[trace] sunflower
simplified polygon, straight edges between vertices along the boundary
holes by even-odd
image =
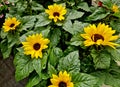
[[[42,58],[42,50],[48,48],[47,44],[50,42],[49,39],[44,39],[42,36],[42,34],[34,34],[32,35],[31,35],[26,38],[26,42],[22,42],[24,50],[24,54],[29,55],[31,55],[32,58],[35,58],[33,57],[38,58],[38,57]]]
[[[15,17],[11,18],[8,17],[3,24],[4,33],[5,32],[7,32],[11,30],[15,30],[16,28],[20,23]]]
[[[117,12],[119,12],[119,10],[118,6],[114,4],[112,7],[112,11],[116,13]]]
[[[66,73],[68,72],[64,71],[63,74],[61,70],[59,73],[59,76],[53,74],[52,76],[54,77],[51,79],[50,80],[52,84],[53,85],[47,86],[50,87],[74,87],[74,85],[72,81],[71,83],[71,78],[69,74]]]
[[[49,8],[44,11],[48,14],[49,14],[49,19],[53,19],[55,23],[56,22],[59,20],[62,21],[60,20],[64,20],[64,16],[62,15],[65,15],[67,11],[66,11],[65,7],[64,7],[61,5],[53,4],[55,5],[50,5],[47,7]]]
[[[114,40],[118,39],[118,35],[113,36],[111,35],[115,33],[115,30],[111,30],[113,29],[107,25],[106,26],[103,22],[103,24],[99,23],[97,27],[94,25],[96,24],[90,25],[89,26],[84,28],[85,34],[81,34],[81,36],[85,39],[86,39],[84,42],[85,46],[90,46],[95,44],[98,45],[107,45],[113,48],[116,48],[113,46],[115,46],[119,45],[110,41],[114,41]]]

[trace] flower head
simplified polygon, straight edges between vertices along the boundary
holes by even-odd
[[[11,18],[7,18],[3,24],[4,33],[5,32],[7,32],[11,30],[15,30],[16,28],[20,23],[15,17]]]
[[[117,12],[119,12],[119,7],[118,6],[114,4],[112,7],[112,11],[116,13]]]
[[[52,84],[53,85],[47,86],[50,87],[74,87],[74,85],[72,81],[71,83],[71,78],[69,74],[68,75],[66,71],[65,70],[62,74],[62,71],[60,71],[58,76],[53,74],[53,78],[51,79],[50,80]]]
[[[115,30],[111,30],[113,29],[107,25],[106,25],[103,23],[102,25],[100,22],[96,28],[95,24],[89,26],[84,28],[85,34],[81,34],[81,36],[85,39],[86,39],[84,42],[85,46],[90,46],[95,44],[98,45],[107,45],[113,48],[116,48],[113,46],[115,46],[119,45],[110,41],[112,41],[118,39],[118,35],[113,36],[112,34],[116,33],[115,32]]]
[[[98,6],[100,7],[104,6],[101,4],[104,4],[100,1],[98,1]]]
[[[47,44],[50,42],[48,39],[44,39],[42,36],[42,34],[35,34],[31,35],[26,38],[26,42],[22,42],[24,50],[25,51],[24,54],[29,55],[31,55],[32,58],[35,58],[33,57],[38,58],[38,57],[42,58],[42,50],[48,48]]]
[[[59,20],[62,21],[60,20],[64,20],[64,16],[62,15],[65,15],[67,11],[66,11],[65,7],[64,7],[61,5],[53,4],[55,5],[50,5],[47,7],[49,8],[44,11],[48,14],[49,14],[49,19],[53,19],[55,23],[56,22]]]

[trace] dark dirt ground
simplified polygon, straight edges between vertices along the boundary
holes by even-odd
[[[23,81],[16,82],[15,79],[15,69],[13,63],[13,57],[12,57],[5,59],[2,58],[1,53],[0,56],[0,87],[25,87],[25,85],[27,81],[27,79],[21,80]]]

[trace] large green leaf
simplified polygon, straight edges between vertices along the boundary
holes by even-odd
[[[114,21],[113,20],[110,22],[110,26],[112,26],[112,28],[116,30],[118,32],[120,32],[120,19]]]
[[[78,46],[83,44],[83,39],[80,35],[80,34],[76,35],[75,35],[71,38],[70,43],[71,45]]]
[[[68,54],[68,55],[60,59],[58,66],[58,70],[61,71],[65,71],[63,70],[74,72],[79,72],[80,70],[80,63],[78,51],[75,51]]]
[[[45,54],[44,52],[43,57],[41,60],[41,65],[42,69],[45,69],[46,67],[47,62],[48,58],[48,54],[46,52]]]
[[[96,84],[98,79],[91,75],[90,75],[83,73],[74,73],[76,72],[72,73],[72,80],[74,83],[74,87],[92,87]]]
[[[35,27],[39,27],[47,25],[52,22],[51,21],[50,19],[49,19],[47,14],[43,13],[39,14],[37,17],[38,21],[36,23]]]
[[[35,70],[39,76],[40,78],[41,76],[41,72],[42,68],[41,63],[41,59],[37,58],[39,59],[33,59],[32,64],[33,62],[33,66]]]
[[[40,82],[40,79],[38,75],[34,75],[36,76],[31,76],[29,79],[28,83],[27,83],[26,87],[32,87],[36,85]]]
[[[61,34],[61,30],[60,32],[59,28],[56,28],[52,30],[49,35],[50,39],[50,46],[56,46],[59,42]]]
[[[9,47],[6,39],[5,39],[1,41],[0,46],[2,54],[2,55],[4,59],[9,58],[10,54],[12,50],[12,46],[10,49]]]
[[[99,8],[97,9],[89,16],[88,16],[87,20],[90,21],[94,21],[102,19],[109,15],[110,14],[109,10],[107,13],[106,10],[102,8]]]
[[[37,3],[34,1],[32,1],[32,10],[36,11],[40,11],[38,10],[43,11],[46,9],[41,5],[42,4]]]
[[[112,72],[108,73],[110,72],[98,71],[99,72],[95,72],[91,74],[98,78],[97,86],[98,84],[99,86],[100,87],[101,87],[102,84],[110,85],[110,87],[119,87],[120,85],[120,80],[119,75],[115,77],[115,76],[112,75]],[[95,87],[95,86],[94,85],[94,87]]]
[[[90,11],[90,9],[87,3],[86,2],[82,2],[78,4],[77,8],[83,9],[84,10],[88,12]]]
[[[88,25],[88,23],[84,23],[77,21],[76,21],[72,24],[71,20],[66,20],[63,26],[63,29],[68,32],[74,35],[75,34],[83,32],[83,28]]]
[[[15,44],[19,44],[20,40],[19,42],[19,33],[17,32],[13,34],[11,33],[10,32],[7,36],[8,42],[8,47],[10,48],[14,46]]]
[[[101,0],[103,4],[103,6],[107,7],[107,8],[111,9],[112,5],[113,5],[112,0]],[[116,0],[116,1],[117,1],[118,0]]]
[[[75,10],[71,10],[68,15],[66,19],[69,20],[70,19],[74,19],[81,18],[83,16],[84,12],[82,12]]]
[[[99,72],[100,71],[96,72],[94,72],[90,74],[98,78],[98,82],[95,84],[99,87],[101,87],[104,83],[106,79],[106,77],[105,73]],[[96,87],[95,85],[94,87]]]
[[[60,58],[63,54],[62,50],[61,49],[56,47],[57,48],[51,48],[50,50],[49,57],[49,61],[51,65],[56,66],[56,63],[57,65]]]
[[[46,27],[37,27],[33,30],[37,33],[41,33],[44,37],[47,37],[50,31],[50,28],[52,27],[48,26]]]
[[[36,20],[36,16],[25,16],[20,20],[22,20],[21,25],[22,23],[22,26],[20,30],[20,31],[24,30],[28,30],[30,28],[31,30],[34,25]]]
[[[16,66],[15,77],[17,81],[21,80],[27,77],[28,75],[29,77],[29,75],[34,69],[33,65],[32,60],[30,57],[26,56],[25,55],[21,53],[17,53],[15,56],[14,61],[14,65]]]
[[[52,75],[53,74],[57,74],[57,72],[55,68],[49,63],[48,64],[48,72],[51,77]]]
[[[92,57],[93,57],[93,61],[95,65],[94,64],[95,68],[99,68],[104,69],[109,68],[110,64],[111,58],[110,54],[106,51],[103,51],[99,52],[95,51],[91,53]]]
[[[107,48],[108,51],[111,55],[113,60],[118,61],[120,61],[120,47],[119,49],[115,49],[108,47],[110,48]]]

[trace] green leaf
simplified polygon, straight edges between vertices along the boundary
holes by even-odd
[[[22,23],[21,21],[22,26],[20,30],[20,31],[24,30],[28,30],[30,28],[31,30],[34,25],[36,20],[36,16],[25,16],[21,19]]]
[[[16,65],[15,69],[16,67],[15,75],[16,81],[19,81],[27,77],[27,75],[28,77],[30,73],[34,70],[32,60],[29,56],[27,56],[22,53],[18,53],[15,55],[14,62],[15,67]]]
[[[106,77],[105,84],[110,85],[113,87],[120,87],[120,79],[114,78],[111,74],[107,73],[106,72]]]
[[[110,24],[112,27],[114,29],[118,32],[120,32],[120,19],[116,19],[118,20],[112,21],[111,20]]]
[[[83,44],[83,39],[80,35],[80,34],[76,35],[75,35],[71,38],[70,43],[70,44],[75,46],[79,46]]]
[[[93,61],[95,65],[95,69],[96,68],[104,69],[109,68],[110,64],[111,57],[109,53],[107,51],[103,51],[99,52],[95,51],[91,53],[92,57],[93,57]]]
[[[60,71],[64,71],[65,70],[71,72],[79,72],[80,70],[80,63],[78,51],[75,51],[68,54],[68,55],[60,59],[58,66],[58,70]]]
[[[77,11],[75,10],[71,10],[68,15],[66,19],[68,20],[73,19],[81,18],[83,16],[84,12]]]
[[[41,59],[37,58],[39,59],[33,59],[33,62],[32,63],[35,70],[39,76],[40,78],[41,76],[41,72],[42,68],[41,63]]]
[[[8,32],[4,32],[3,29],[1,29],[0,34],[0,38],[4,39],[8,34]]]
[[[111,9],[113,3],[111,2],[113,1],[107,0],[101,0],[103,4],[103,6],[107,7],[107,8]]]
[[[120,12],[117,12],[112,15],[119,18],[120,18]]]
[[[46,27],[37,27],[33,30],[37,33],[41,33],[44,37],[47,37],[50,31],[50,28],[52,27],[48,26]]]
[[[98,79],[91,75],[90,75],[83,73],[74,73],[76,72],[72,73],[72,80],[74,83],[74,87],[92,87],[96,84]]]
[[[74,34],[74,32],[72,28],[73,27],[72,24],[71,20],[66,20],[64,24],[63,25],[63,29],[68,32],[72,34]]]
[[[39,20],[37,21],[35,27],[39,27],[47,25],[50,23],[51,23],[52,20],[49,19],[47,14],[43,13],[39,14],[41,15],[38,15],[37,19]]]
[[[48,64],[48,72],[51,77],[52,75],[53,74],[57,74],[57,72],[55,68],[49,63]]]
[[[99,72],[94,72],[90,74],[98,78],[97,84],[95,84],[99,87],[101,87],[104,83],[106,79],[106,75],[102,72],[98,71]],[[95,85],[94,87],[96,87]]]
[[[42,69],[45,69],[46,67],[48,56],[48,55],[49,54],[45,53],[44,52],[43,57],[41,60],[41,65]]]
[[[120,85],[120,79],[117,75],[116,77],[112,75],[112,72],[110,72],[98,71],[99,72],[95,72],[91,74],[98,78],[98,80],[97,84],[99,84],[99,87],[101,87],[102,84],[110,85],[110,87],[119,87]]]
[[[60,40],[61,32],[59,29],[60,28],[56,28],[52,30],[49,35],[50,39],[50,46],[52,47],[53,46],[57,46],[57,44],[58,44]]]
[[[49,61],[51,65],[56,66],[56,63],[57,65],[60,58],[63,54],[62,50],[59,48],[56,47],[51,49],[50,50],[49,56],[50,54],[49,59]]]
[[[110,14],[109,10],[107,13],[106,10],[102,8],[99,8],[97,9],[89,16],[88,16],[87,20],[90,21],[94,21],[102,19],[109,15]]]
[[[19,44],[20,40],[19,42],[19,33],[15,32],[17,33],[11,34],[13,33],[9,33],[7,36],[8,42],[8,48],[10,48],[14,46],[15,44]]]
[[[108,50],[107,51],[111,54],[113,60],[118,61],[120,61],[120,49],[114,49],[110,47],[106,49]]]
[[[88,25],[88,23],[84,23],[77,21],[76,21],[72,24],[71,20],[67,20],[67,22],[66,20],[63,26],[63,29],[68,32],[74,35],[75,34],[77,34],[83,32],[84,27]]]
[[[10,54],[12,50],[12,46],[10,49],[9,47],[6,39],[4,40],[2,40],[0,44],[2,55],[4,59],[9,58]]]
[[[35,86],[33,87],[47,87],[47,80],[43,80],[39,82],[40,83]]]
[[[38,75],[34,75],[36,76],[31,76],[29,79],[28,83],[27,83],[26,87],[32,87],[36,85],[40,82],[40,79]]]
[[[40,4],[35,2],[36,1],[32,1],[32,10],[37,11],[44,11],[46,9],[43,7],[44,6]]]
[[[87,3],[86,2],[82,2],[78,4],[77,8],[79,9],[79,8],[84,10],[85,11],[89,12],[90,10],[90,9]]]

